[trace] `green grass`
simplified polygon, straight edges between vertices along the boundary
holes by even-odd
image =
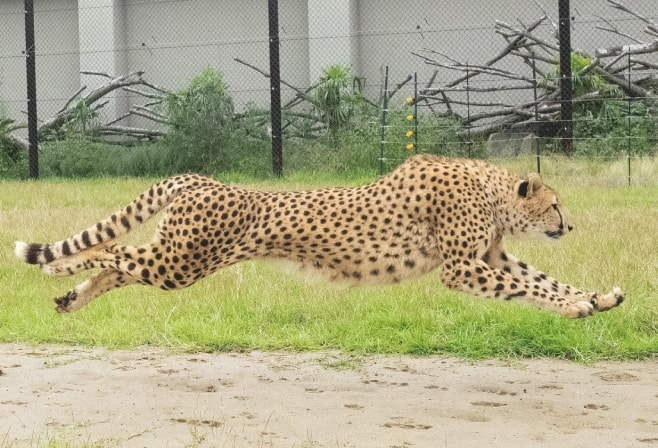
[[[131,200],[152,182],[144,179],[100,179],[81,181],[0,182],[0,281],[5,291],[0,297],[0,342],[54,343],[126,348],[147,344],[167,347],[174,351],[228,351],[260,349],[314,350],[333,347],[350,353],[447,354],[470,358],[551,357],[590,361],[604,359],[642,359],[658,353],[658,261],[658,186],[649,184],[627,187],[607,187],[594,171],[591,182],[582,182],[582,167],[561,160],[559,170],[547,164],[545,180],[560,191],[577,227],[574,233],[556,244],[508,241],[507,248],[512,253],[565,282],[591,290],[606,292],[615,284],[624,287],[628,299],[620,308],[582,320],[570,320],[528,306],[476,299],[446,290],[440,283],[438,271],[418,280],[393,286],[341,289],[327,284],[307,281],[301,274],[286,275],[291,270],[273,262],[249,262],[227,268],[185,290],[167,293],[154,288],[135,286],[108,293],[75,314],[57,315],[51,298],[62,294],[89,275],[50,279],[34,267],[20,263],[13,255],[14,240],[52,242],[92,224]],[[356,179],[300,178],[244,184],[244,179],[229,179],[247,186],[275,189],[357,184]],[[127,237],[128,242],[149,240],[157,219]],[[518,172],[528,171],[529,162],[514,164]]]

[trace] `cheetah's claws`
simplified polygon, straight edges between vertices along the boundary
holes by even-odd
[[[69,308],[73,302],[77,299],[77,292],[74,290],[68,292],[63,296],[53,299],[57,305],[56,310],[58,313],[67,313],[71,311]]]
[[[618,306],[625,300],[625,294],[622,289],[618,287],[614,287],[610,292],[605,295],[598,298],[595,307],[596,311],[606,311]]]

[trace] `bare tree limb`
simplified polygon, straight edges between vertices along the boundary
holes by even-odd
[[[413,79],[412,75],[408,75],[402,82],[398,83],[394,89],[389,91],[388,99],[389,97],[389,99],[393,97],[401,88]]]
[[[168,125],[170,121],[160,118],[151,111],[147,109],[142,110],[140,109],[136,109],[134,106],[129,112],[130,115],[134,115],[142,117],[155,122],[163,123]]]
[[[135,72],[114,78],[83,96],[79,101],[89,106],[98,101],[106,95],[116,89],[138,84],[143,84],[143,80],[141,76],[144,72]],[[75,108],[68,108],[57,114],[43,123],[39,128],[39,136],[61,126],[75,116]],[[90,74],[98,74],[96,73],[86,72]],[[104,73],[100,75],[106,76]]]
[[[103,126],[97,129],[100,134],[109,135],[124,135],[141,138],[147,137],[148,138],[165,136],[164,135],[168,134],[165,131],[154,129],[137,128],[124,126]]]
[[[454,62],[453,64],[447,64],[412,51],[412,54],[419,57],[424,60],[426,64],[433,65],[448,69],[453,70],[476,74],[482,73],[505,78],[524,81],[533,84],[532,80],[524,76],[505,70],[482,65],[471,65],[458,62]],[[445,55],[437,51],[428,49],[422,49],[422,51],[440,55],[447,58]],[[448,59],[455,61],[449,58]]]
[[[79,90],[74,93],[66,102],[62,108],[56,112],[56,115],[61,113],[65,111],[75,99],[79,97],[79,96],[83,91],[87,89],[87,86],[82,86]]]
[[[81,71],[80,73],[84,75],[88,75],[101,76],[109,79],[113,79],[113,77],[108,74],[104,72],[92,71]]]
[[[596,57],[612,57],[616,56],[632,54],[633,55],[651,53],[658,51],[658,40],[654,41],[654,42],[632,45],[617,46],[606,49],[597,49],[595,53]]]
[[[491,59],[483,64],[485,66],[493,66],[497,62],[506,56],[520,44],[525,40],[522,36],[515,36],[508,44],[507,46]],[[456,79],[446,86],[451,87],[457,85],[465,81],[469,78],[478,74],[468,74]],[[546,18],[546,16],[540,18],[528,26],[526,30],[530,32],[537,28]],[[432,85],[428,85],[425,90],[426,90]]]
[[[151,93],[129,87],[125,87],[122,89],[128,92],[133,93],[146,98],[156,99],[160,101],[157,102],[162,102],[162,93]]]
[[[317,106],[316,102],[304,91],[289,83],[282,79],[281,78],[280,82],[293,90],[301,97],[313,105]],[[263,70],[239,58],[234,58],[235,61],[248,67],[262,74],[264,77],[269,78],[271,77],[270,73]]]
[[[21,137],[11,133],[7,133],[6,136],[12,143],[25,150],[26,152],[29,148],[29,141],[24,138]]]
[[[608,27],[599,26],[601,25],[596,25],[595,28],[598,29],[616,34],[626,39],[634,41],[636,43],[641,44],[641,41],[626,33],[622,32],[608,20],[601,16],[595,15],[598,19],[606,23]]]
[[[610,73],[600,67],[595,67],[594,69],[596,73],[603,77],[608,81],[621,87],[629,96],[639,98],[643,100],[648,100],[649,103],[655,104],[658,98],[652,91],[641,87],[633,83],[629,83],[627,79]]]
[[[646,23],[647,27],[644,32],[654,35],[658,35],[658,24],[639,13],[633,10],[614,0],[607,0],[611,7],[618,9],[631,15]]]

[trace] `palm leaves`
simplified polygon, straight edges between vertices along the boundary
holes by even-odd
[[[336,64],[324,69],[319,81],[311,93],[312,98],[313,110],[330,131],[334,132],[346,126],[350,121],[357,108],[364,100],[362,93],[364,86],[364,79],[353,75],[349,65]]]

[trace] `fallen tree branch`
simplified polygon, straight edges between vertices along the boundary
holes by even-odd
[[[309,102],[311,105],[318,106],[314,99],[307,94],[308,93],[289,83],[282,79],[280,79],[280,83],[290,88],[296,92],[298,96]],[[271,74],[239,58],[234,58],[235,61],[248,67],[260,73],[267,78],[271,78]]]
[[[647,29],[646,27],[645,32],[654,36],[658,36],[658,24],[639,13],[633,10],[614,0],[608,0],[609,5],[616,9],[620,10],[629,14],[637,18],[647,24]]]
[[[95,103],[109,93],[120,88],[143,83],[141,76],[144,72],[135,72],[115,78],[95,89],[80,98],[79,102],[89,106]],[[47,120],[39,127],[38,132],[40,136],[45,134],[58,128],[74,118],[76,111],[76,107],[69,107]],[[84,72],[88,74],[97,74],[99,73]],[[107,76],[105,73],[99,75]]]
[[[634,55],[652,53],[658,51],[658,40],[648,43],[629,45],[617,46],[605,49],[598,49],[594,52],[597,57],[611,57],[630,54]]]
[[[62,113],[69,107],[72,102],[76,100],[83,91],[87,89],[87,86],[82,86],[79,90],[74,93],[66,102],[62,108],[56,112],[56,115]]]
[[[124,89],[135,94],[155,100],[148,105],[160,104],[163,100],[166,91],[142,79],[143,72],[138,71],[115,77],[103,72],[89,71],[83,71],[82,74],[97,76],[109,79],[96,88],[83,95],[87,87],[83,86],[76,91],[53,116],[41,123],[38,129],[38,137],[40,141],[45,135],[66,131],[67,127],[75,123],[84,107],[88,116],[95,116],[99,110],[106,106],[110,100],[105,99],[106,95],[118,89]],[[156,138],[165,135],[165,131],[159,130],[154,130],[114,125],[118,122],[132,115],[138,115],[151,121],[162,124],[168,124],[167,117],[148,108],[147,106],[133,106],[130,111],[104,125],[85,127],[84,131],[88,133],[91,138],[97,139],[99,135],[115,137],[121,135],[139,140]],[[8,133],[7,137],[15,144],[27,150],[30,143],[24,138]],[[152,90],[157,93],[152,93],[146,90],[131,88],[135,86],[141,86]],[[126,139],[121,143],[114,138],[105,142],[116,144],[124,144]]]
[[[544,14],[529,26],[514,26],[500,20],[495,21],[494,31],[506,40],[506,47],[491,60],[483,65],[467,64],[439,51],[428,49],[412,52],[427,64],[462,73],[458,78],[439,87],[433,85],[438,70],[435,70],[430,83],[421,91],[418,99],[433,107],[434,112],[441,105],[449,114],[454,115],[456,110],[465,129],[459,131],[459,137],[474,136],[486,137],[490,133],[502,129],[535,129],[527,123],[534,121],[538,122],[538,131],[547,133],[559,119],[561,106],[561,80],[556,68],[559,63],[559,47],[557,43],[536,34],[535,29],[539,24],[548,21],[553,25],[554,37],[558,27],[542,7],[535,1]],[[612,46],[596,50],[592,55],[581,49],[571,51],[587,61],[586,65],[573,73],[573,79],[585,85],[588,77],[597,77],[634,98],[639,98],[647,104],[658,105],[658,97],[655,92],[658,82],[658,76],[652,73],[642,77],[634,76],[633,80],[629,81],[628,73],[643,70],[656,71],[658,64],[641,56],[658,53],[658,38],[646,43],[634,38],[631,45]],[[491,101],[491,96],[480,100],[477,96],[499,91],[525,90],[538,88],[535,101],[525,101],[518,105],[508,104],[504,101]],[[535,76],[488,66],[508,56],[521,58],[524,66],[532,69]],[[632,15],[647,25],[646,33],[658,32],[658,28],[653,20],[612,0],[607,0],[610,6]],[[572,99],[574,105],[603,100],[610,93],[605,89],[589,91]],[[498,78],[492,83],[489,78],[487,86],[478,86],[464,82],[478,75]],[[619,31],[611,22],[603,20],[607,26],[598,28],[617,35],[630,38],[627,34]],[[471,93],[470,98],[456,100],[449,96],[454,93]],[[462,112],[465,106],[469,107],[468,114]],[[515,66],[520,64],[507,64],[506,67]],[[508,81],[519,82],[518,86]]]

